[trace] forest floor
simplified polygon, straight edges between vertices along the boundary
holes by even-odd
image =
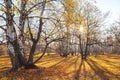
[[[69,56],[66,58],[58,56],[60,55],[55,54],[48,55],[46,55],[35,65],[38,66],[38,69],[19,69],[19,70],[14,72],[8,73],[7,72],[11,67],[11,65],[10,60],[8,56],[0,56],[0,80],[120,80],[120,56],[116,55],[108,54],[110,55],[104,54],[106,55],[99,55],[96,57],[92,55],[87,58],[87,60],[83,61],[82,62],[80,56]],[[35,59],[40,55],[36,55],[35,57]]]

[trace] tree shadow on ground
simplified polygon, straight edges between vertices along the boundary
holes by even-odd
[[[70,70],[70,72],[65,74],[71,77],[68,78],[71,80],[81,80],[86,79],[86,67],[85,62],[86,61],[82,60],[81,59],[78,55],[72,64],[74,65],[74,70]],[[68,67],[65,68],[68,69],[70,67],[69,64]],[[72,65],[72,67],[73,67],[73,66]]]
[[[120,70],[120,66],[119,66],[115,64],[119,64],[120,63],[119,59],[120,60],[120,58],[118,59],[119,58],[115,58],[113,59],[113,57],[111,61],[106,58],[105,58],[101,56],[102,57],[97,57],[97,59],[104,61],[107,65],[111,65],[116,68],[119,68]],[[114,61],[114,59],[116,60],[117,59],[119,62]],[[109,59],[111,59],[110,57]]]
[[[86,60],[87,63],[91,68],[94,72],[95,74],[99,76],[100,79],[101,77],[101,80],[109,80],[111,77],[116,79],[117,78],[118,80],[119,76],[118,78],[119,75],[115,75],[115,74],[109,71],[104,67],[100,65],[102,63],[98,63],[93,60],[89,58]],[[92,79],[94,77],[93,75]]]
[[[81,60],[81,57],[79,56],[69,56],[66,58],[61,57],[57,56],[54,56],[54,58],[50,57],[46,56],[48,57],[43,58],[43,60],[40,60],[40,64],[38,61],[38,66],[41,67],[39,66],[43,67],[43,65],[50,65],[48,66],[43,69],[43,68],[40,69],[26,70],[21,71],[15,75],[21,77],[32,76],[28,78],[33,78],[33,76],[38,79],[35,80],[41,79],[38,77],[42,76],[40,77],[44,80],[52,80],[56,79],[61,80],[97,80],[95,79],[102,80],[109,80],[110,78],[114,80],[118,80],[120,79],[119,75],[116,75],[108,70],[108,69],[99,63],[99,61],[101,58],[100,59],[98,58],[94,60],[94,58],[89,58],[88,56],[87,60]],[[108,61],[109,64],[110,65],[115,64],[110,61]],[[104,59],[100,62],[105,62]],[[112,75],[111,77],[108,75]],[[23,73],[28,73],[26,74]],[[107,64],[108,65],[107,63],[104,64]],[[91,69],[88,69],[89,68]]]
[[[84,64],[84,60],[81,60],[78,70],[76,70],[75,76],[75,80],[80,80],[80,76],[79,76],[81,71],[82,65],[86,66]]]
[[[100,80],[108,80],[109,78],[108,77],[104,75],[104,71],[100,68],[99,69],[98,65],[96,65],[94,61],[90,59],[89,59],[86,61],[91,68],[95,73],[97,75],[102,79]]]
[[[77,59],[77,57],[75,61],[75,58],[67,57],[69,58],[65,58],[53,65],[48,68],[55,68],[59,67],[63,70],[65,71],[67,69],[72,65],[74,65],[74,64]]]
[[[59,72],[59,76],[60,75],[67,77],[68,80],[70,79],[71,80],[71,78],[69,76],[69,72],[72,73],[74,73],[72,71],[75,71],[73,70],[71,71],[71,68],[73,69],[75,65],[76,65],[77,68],[76,62],[77,64],[78,59],[79,61],[79,56],[74,56],[76,57],[68,57],[61,60],[57,63],[49,67],[48,69],[53,69]],[[62,73],[62,74],[61,75],[61,73]],[[67,75],[67,73],[68,73],[68,74]]]

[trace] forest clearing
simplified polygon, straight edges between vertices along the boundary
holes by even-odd
[[[0,80],[120,80],[120,0],[0,0]]]
[[[97,80],[119,80],[120,78],[120,56],[116,55],[112,55],[108,54],[95,56],[89,56],[86,61],[81,61],[81,59],[79,55],[75,56],[69,56],[65,58],[61,57],[57,54],[51,54],[50,56],[46,55],[35,65],[39,68],[33,69],[22,69],[10,74],[5,74],[5,71],[10,69],[11,68],[11,64],[9,59],[8,56],[4,56],[0,57],[0,65],[1,63],[0,70],[0,80]]]

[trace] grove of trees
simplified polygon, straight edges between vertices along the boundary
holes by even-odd
[[[35,65],[34,64],[38,62],[45,54],[46,53],[52,53],[50,52],[56,53],[61,55],[59,56],[67,57],[69,54],[74,55],[81,54],[81,59],[86,59],[88,55],[92,54],[109,53],[120,53],[119,49],[120,43],[120,21],[116,21],[115,23],[111,25],[110,29],[106,30],[106,35],[103,35],[104,30],[102,29],[106,21],[106,19],[108,15],[108,13],[103,14],[100,10],[96,5],[96,2],[93,0],[41,0],[1,0],[0,3],[0,45],[7,45],[8,53],[10,57],[12,65],[12,70],[16,70],[23,66],[26,67],[30,66],[34,67]],[[38,58],[35,61],[34,57],[36,53],[41,54]]]

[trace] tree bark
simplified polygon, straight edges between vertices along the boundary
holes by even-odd
[[[45,54],[46,51],[49,44],[46,44],[46,45],[41,56],[36,60],[35,59],[34,64],[38,62]]]
[[[36,39],[34,38],[29,25],[29,19],[27,19],[28,21],[28,25],[29,31],[31,38],[33,44],[31,48],[29,57],[28,61],[28,65],[29,64],[33,65],[34,63],[33,64],[33,59],[36,48],[36,46],[40,38],[40,37],[42,31],[43,21],[42,17],[40,17],[39,22],[39,26],[37,34],[37,38]],[[46,1],[44,0],[45,2],[42,3],[42,7],[43,6],[40,14],[43,15],[45,9]]]
[[[25,52],[24,47],[25,42],[24,31],[24,27],[27,14],[26,11],[26,7],[27,1],[25,0],[21,0],[21,10],[18,12],[20,12],[19,23],[20,35],[19,33],[20,45],[21,43],[20,48],[21,50],[24,55],[25,55],[25,54],[24,50]]]
[[[83,49],[83,45],[82,47],[83,44],[81,38],[81,34],[78,36],[79,40],[79,45],[81,57],[81,59],[84,59],[84,55],[83,52],[84,54]]]
[[[37,43],[35,42],[33,42],[33,44],[31,48],[29,57],[28,62],[28,64],[33,64],[33,59],[36,48]]]
[[[8,49],[12,64],[12,70],[15,70],[19,68],[24,65],[26,65],[26,60],[24,56],[24,55],[20,49],[20,44],[18,39],[17,38],[17,34],[13,23],[13,19],[14,15],[12,11],[12,1],[10,0],[3,0],[5,1],[6,9],[6,22],[7,28],[6,35],[8,42],[7,40]]]

